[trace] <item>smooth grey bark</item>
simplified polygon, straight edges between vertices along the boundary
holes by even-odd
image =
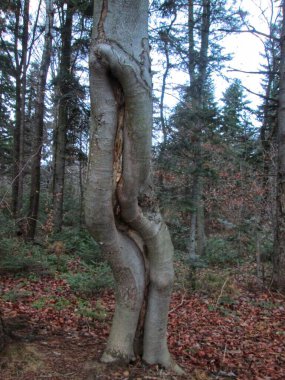
[[[142,346],[143,358],[146,362],[152,364],[157,363],[165,367],[181,371],[179,367],[173,362],[168,351],[166,334],[169,303],[173,280],[173,248],[168,230],[162,219],[154,196],[150,170],[152,114],[152,92],[147,25],[148,7],[148,0],[96,0],[94,6],[94,22],[90,52],[91,129],[90,149],[85,197],[85,213],[86,223],[92,236],[97,240],[111,265],[116,283],[116,308],[112,326],[106,349],[102,357],[103,362],[111,362],[121,360],[128,362],[135,358],[134,344],[138,327],[141,323],[140,316],[144,314],[144,330]],[[145,301],[146,308],[145,313],[141,313]]]
[[[282,25],[281,37],[280,41],[281,47],[280,76],[279,98],[278,117],[278,129],[277,138],[278,152],[277,175],[276,209],[276,215],[275,238],[274,244],[273,267],[273,286],[279,290],[285,292],[285,213],[285,1],[283,0],[282,5],[283,20]]]

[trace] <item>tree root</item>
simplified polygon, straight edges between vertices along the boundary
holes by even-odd
[[[130,358],[130,357],[122,354],[105,351],[102,356],[100,360],[100,362],[105,364],[108,365],[114,364],[114,365],[118,364],[119,365],[126,365],[130,363],[135,361],[135,357]],[[164,369],[172,372],[179,376],[187,375],[186,374],[186,372],[177,364],[173,358],[169,356],[169,358],[168,359],[160,360],[155,360],[151,362],[151,363],[144,360],[143,360],[146,365],[153,365],[157,364],[158,365],[162,368]]]
[[[165,359],[165,358],[155,360],[151,362],[151,363],[144,360],[144,361],[146,364],[147,365],[152,365],[157,364],[162,368],[166,370],[170,371],[180,376],[186,375],[186,373],[175,361],[170,355],[169,358]]]
[[[100,360],[102,363],[109,364],[113,364],[118,363],[127,364],[136,360],[134,356],[125,355],[121,353],[114,353],[107,351],[105,351],[102,356]]]

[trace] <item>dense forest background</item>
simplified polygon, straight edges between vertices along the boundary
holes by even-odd
[[[236,263],[247,259],[256,261],[258,276],[262,276],[262,262],[270,260],[273,252],[276,187],[277,131],[277,102],[279,88],[281,16],[279,6],[272,2],[263,2],[257,15],[267,27],[267,36],[247,21],[247,12],[229,1],[161,2],[152,1],[150,9],[152,54],[158,70],[153,76],[155,85],[154,112],[153,167],[164,215],[171,230],[177,256],[195,266],[213,264]],[[73,249],[78,250],[82,244],[81,234],[89,241],[84,227],[84,183],[88,154],[90,102],[88,88],[88,49],[92,19],[92,6],[88,2],[70,1],[41,2],[37,5],[28,1],[4,1],[1,5],[1,100],[0,108],[1,128],[1,250],[11,252],[19,240],[25,244],[38,243],[41,248],[48,248],[53,242],[62,243],[62,249],[70,244],[70,236],[77,241]],[[263,92],[256,94],[258,108],[248,101],[245,86],[240,79],[229,79],[221,99],[216,98],[216,86],[222,86],[216,76],[231,66],[231,56],[224,54],[223,39],[239,33],[253,34],[265,45],[260,54],[260,71],[250,74],[262,79]],[[183,84],[173,90],[170,85],[175,74]],[[172,93],[176,98],[176,105],[171,108],[167,99]],[[96,243],[88,241],[94,251]]]
[[[248,286],[285,290],[284,213],[284,143],[282,122],[285,60],[283,3],[272,0],[261,1],[256,12],[256,25],[252,24],[253,17],[238,2],[229,0],[166,1],[154,0],[149,3],[151,53],[155,65],[153,74],[154,90],[153,171],[162,211],[170,230],[174,246],[178,288],[215,294],[219,301],[224,290],[228,300],[232,293],[229,277],[234,270],[248,271]],[[1,275],[56,276],[67,281],[73,290],[88,296],[112,285],[111,272],[100,252],[100,244],[92,239],[84,225],[84,202],[85,180],[88,158],[90,104],[88,74],[88,53],[92,21],[92,2],[77,0],[2,0],[0,6],[0,271]],[[257,102],[249,102],[249,93],[255,93],[243,80],[233,77],[231,56],[225,52],[224,42],[230,35],[237,36],[246,33],[254,35],[261,45],[259,70],[251,73],[245,65],[241,71],[262,81],[262,91],[255,94]],[[92,311],[87,300],[83,296],[79,308],[82,315],[99,318],[103,312],[100,305]],[[173,78],[182,84],[172,87]],[[231,70],[230,78],[226,78],[227,70]],[[17,290],[9,296],[17,297]],[[258,28],[262,18],[262,31]]]

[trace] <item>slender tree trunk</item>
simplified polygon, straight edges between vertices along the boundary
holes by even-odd
[[[91,137],[87,184],[85,196],[85,214],[87,226],[92,235],[101,245],[102,249],[111,265],[116,283],[116,308],[110,335],[101,361],[108,362],[123,360],[128,362],[135,358],[134,343],[145,295],[147,288],[147,298],[142,349],[144,361],[151,364],[157,363],[165,367],[181,371],[171,358],[168,350],[166,334],[169,304],[173,280],[173,248],[168,230],[162,219],[154,196],[150,173],[152,110],[152,93],[147,24],[148,0],[97,0],[94,6],[94,23],[90,54],[91,126]]]
[[[29,37],[29,0],[25,0],[23,10],[23,23],[22,27],[23,29],[21,39],[21,56],[18,51],[18,38],[20,34],[20,9],[21,5],[19,1],[16,16],[16,22],[15,33],[17,33],[14,52],[16,64],[15,68],[16,74],[16,117],[14,133],[14,159],[13,170],[12,199],[12,208],[15,217],[19,217],[21,212],[23,200],[23,186],[24,168],[25,126],[26,81],[27,69],[28,37]]]
[[[276,124],[270,115],[270,107],[272,107],[269,100],[272,87],[273,75],[271,74],[268,79],[268,82],[266,88],[266,93],[265,95],[266,99],[263,107],[264,111],[263,112],[263,121],[262,125],[260,129],[260,137],[263,153],[263,185],[266,192],[265,198],[269,197],[268,196],[269,188],[268,184],[270,175],[271,163],[271,158],[270,156],[271,152],[271,148],[272,142],[276,129],[274,124]]]
[[[64,183],[65,172],[66,146],[66,137],[68,122],[68,111],[70,96],[71,58],[72,25],[73,21],[73,5],[71,1],[68,1],[65,19],[61,34],[62,36],[62,47],[60,65],[58,77],[59,81],[58,94],[59,98],[58,103],[58,111],[56,127],[54,135],[54,157],[53,180],[53,205],[54,227],[54,232],[58,232],[61,230],[63,218]]]
[[[197,216],[196,211],[192,211],[191,213],[191,217],[190,234],[189,253],[189,257],[191,258],[195,258],[196,254],[196,232],[197,220]]]
[[[274,40],[276,26],[273,22],[270,26],[270,34],[268,42],[268,45],[265,45],[265,50],[267,58],[267,67],[268,73],[266,78],[264,103],[262,109],[263,113],[262,117],[263,121],[260,130],[260,137],[263,154],[263,185],[266,192],[264,197],[271,203],[275,197],[273,199],[270,189],[270,184],[272,177],[272,155],[272,148],[276,142],[277,126],[277,106],[278,98],[274,99],[277,91],[276,84],[277,73],[279,69],[279,56],[276,47],[276,43]]]
[[[80,228],[81,228],[83,224],[84,214],[83,206],[84,194],[83,175],[83,169],[82,160],[80,156],[79,163],[79,185],[80,193],[79,212],[79,224]],[[83,149],[82,140],[82,130],[80,133],[80,151],[81,153]]]
[[[196,254],[196,242],[197,220],[197,210],[199,199],[199,183],[200,179],[199,176],[194,176],[193,181],[191,196],[192,208],[191,212],[190,227],[190,234],[189,251],[189,255],[191,259],[195,258]]]
[[[202,178],[197,169],[195,176],[194,174],[192,189],[191,198],[193,206],[193,210],[191,211],[190,230],[189,255],[191,259],[197,256],[201,256],[204,254],[205,246],[205,238],[204,215],[204,205],[202,199],[203,188],[202,183]]]
[[[195,36],[196,22],[194,18],[194,9],[195,5],[193,0],[188,0],[188,7],[188,71],[190,83],[189,98],[193,114],[194,126],[190,132],[194,138],[192,139],[193,143],[194,159],[195,166],[194,171],[191,198],[193,209],[191,213],[190,239],[189,246],[189,255],[193,258],[198,254],[204,253],[205,243],[204,212],[202,198],[203,193],[202,178],[200,172],[202,168],[202,131],[204,126],[203,113],[203,107],[206,79],[206,75],[208,64],[208,53],[211,9],[210,4],[210,0],[202,0],[202,7],[200,37],[201,41],[199,47],[196,46]]]
[[[4,323],[2,319],[1,310],[0,313],[0,353],[4,350],[6,343],[6,335],[4,325]]]
[[[163,136],[163,143],[165,144],[167,140],[168,133],[167,132],[167,127],[165,122],[164,109],[164,100],[165,96],[166,82],[170,66],[168,44],[168,40],[164,41],[164,51],[166,59],[166,66],[163,74],[162,85],[160,101],[160,106],[159,104],[160,110],[160,117],[161,125]]]
[[[23,206],[24,179],[24,174],[25,152],[25,143],[26,121],[26,92],[27,82],[26,78],[27,72],[27,61],[26,63],[27,56],[27,52],[22,54],[24,59],[22,79],[21,90],[21,115],[20,128],[19,161],[19,167],[18,180],[19,184],[18,193],[18,208],[17,213],[19,217],[21,213]],[[25,48],[27,50],[27,44]]]
[[[19,196],[18,198],[19,190],[19,176],[20,166],[19,162],[20,152],[20,134],[21,112],[21,107],[20,109],[21,101],[21,95],[20,76],[21,75],[17,74],[16,79],[16,105],[15,103],[16,110],[15,121],[15,125],[13,133],[13,171],[12,194],[12,209],[14,217],[17,217],[19,206]]]
[[[276,222],[275,239],[273,261],[273,286],[281,291],[285,292],[285,216],[285,1],[283,0],[282,5],[283,19],[281,37],[281,50],[280,73],[279,101],[278,116],[278,134],[277,138],[278,150],[277,187],[276,202]]]
[[[27,235],[28,239],[33,240],[35,235],[38,215],[39,208],[40,190],[41,164],[44,123],[44,113],[45,107],[44,103],[45,97],[46,82],[51,58],[53,18],[53,0],[46,0],[46,15],[45,38],[38,80],[37,81],[37,90],[35,106],[35,113],[33,123],[35,133],[33,154],[31,176],[30,199],[28,218],[28,226]]]
[[[197,255],[202,257],[205,253],[206,243],[205,222],[205,213],[203,197],[203,186],[202,179],[201,177],[200,190],[200,198],[198,203],[197,216]]]
[[[169,33],[177,17],[176,12],[168,28],[160,33],[160,38],[162,41],[164,45],[164,50],[163,51],[165,55],[166,60],[165,64],[165,68],[163,73],[162,82],[161,94],[160,99],[160,117],[161,127],[163,135],[163,143],[165,144],[167,140],[168,134],[167,126],[165,121],[164,108],[165,93],[167,80],[170,68],[170,54],[169,50],[170,44],[170,38]]]

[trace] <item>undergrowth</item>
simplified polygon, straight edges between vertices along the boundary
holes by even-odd
[[[65,279],[73,291],[79,296],[85,299],[99,292],[100,290],[114,287],[114,282],[110,267],[104,260],[99,246],[90,235],[86,229],[66,225],[61,232],[57,234],[44,235],[40,229],[35,243],[25,242],[23,238],[12,235],[14,224],[6,211],[0,212],[0,274],[11,273],[15,275],[25,276],[30,280],[35,280],[40,276],[55,276]],[[176,289],[184,289],[190,292],[198,292],[202,295],[208,295],[213,298],[218,297],[222,289],[223,296],[232,297],[237,293],[233,280],[235,271],[246,262],[254,262],[254,244],[252,244],[252,252],[247,257],[240,251],[236,239],[232,236],[225,237],[219,236],[212,236],[207,241],[204,255],[190,260],[186,248],[185,242],[180,241],[181,245],[176,244],[175,259],[175,266],[176,278],[175,285]],[[261,252],[263,259],[269,260],[272,245],[269,240],[263,239],[261,246]],[[12,299],[18,298],[16,290],[14,294],[6,295]],[[23,297],[23,293],[18,296]]]
[[[11,227],[9,223],[9,219],[6,214],[8,229],[6,229],[5,224],[1,225],[0,232],[0,274],[11,274],[25,276],[30,280],[35,280],[40,276],[59,276],[65,279],[69,284],[73,291],[87,296],[96,293],[101,289],[105,288],[109,288],[113,286],[113,278],[109,267],[102,256],[98,245],[85,229],[71,228],[65,228],[61,233],[48,236],[42,236],[40,234],[35,242],[25,242],[23,238],[14,235],[10,235]],[[16,293],[10,295],[11,299],[17,297]],[[5,217],[1,213],[1,220]]]

